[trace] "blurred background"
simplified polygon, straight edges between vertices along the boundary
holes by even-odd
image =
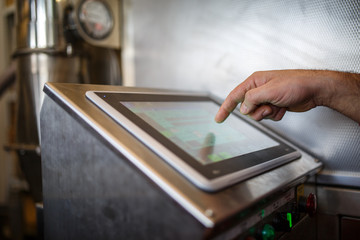
[[[233,0],[218,1],[192,0],[1,0],[0,5],[0,206],[0,239],[34,239],[41,238],[41,174],[41,146],[39,117],[43,96],[42,89],[45,82],[58,82],[103,84],[206,91],[222,98],[233,88],[255,71],[275,69],[325,69],[360,72],[360,2],[352,0],[285,1]],[[352,177],[350,181],[339,184],[357,188],[359,184],[359,141],[354,122],[330,110],[321,108],[302,115],[312,127],[330,116],[342,122],[341,126],[329,124],[329,128],[342,134],[341,136],[319,135],[327,143],[320,146],[316,143],[312,143],[313,135],[305,135],[304,140],[297,143],[319,158],[326,161],[325,175]],[[294,119],[298,119],[298,114],[288,114],[281,123],[264,122],[282,134],[298,135],[302,125],[294,125]],[[344,163],[345,158],[352,160]],[[340,141],[345,137],[348,141]]]

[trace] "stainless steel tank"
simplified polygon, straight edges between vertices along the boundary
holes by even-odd
[[[77,19],[80,13],[78,8],[87,1],[24,0],[18,0],[16,4],[17,22],[16,28],[17,46],[14,56],[17,65],[16,76],[18,88],[17,94],[18,100],[16,123],[16,141],[9,146],[18,153],[21,167],[28,182],[35,201],[41,201],[42,197],[41,188],[41,170],[40,131],[39,116],[43,98],[43,87],[45,82],[86,83],[110,84],[117,85],[121,84],[121,76],[119,60],[119,36],[114,39],[114,35],[119,34],[119,1],[115,8],[109,7],[112,11],[113,25],[109,35],[101,39],[94,39],[83,37]],[[108,1],[107,5],[111,6],[114,1]]]

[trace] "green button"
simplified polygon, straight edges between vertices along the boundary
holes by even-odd
[[[275,237],[275,232],[274,228],[270,225],[269,224],[265,224],[262,231],[262,239],[265,240],[273,240]]]
[[[291,213],[287,213],[287,219],[289,224],[289,228],[292,228],[292,214]]]

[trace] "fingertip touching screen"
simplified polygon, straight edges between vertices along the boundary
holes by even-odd
[[[152,150],[156,153],[193,183],[204,190],[214,191],[263,172],[297,158],[301,156],[299,152],[281,140],[264,132],[238,115],[231,114],[225,122],[220,124],[215,122],[214,118],[220,106],[217,102],[205,95],[156,94],[108,92],[87,92],[87,97],[106,113]]]

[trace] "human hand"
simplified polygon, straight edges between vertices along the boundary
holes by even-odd
[[[321,84],[326,77],[325,71],[301,70],[279,70],[277,71],[271,71],[255,72],[233,90],[227,97],[220,108],[215,118],[215,122],[223,122],[239,103],[241,103],[240,112],[247,115],[256,120],[261,120],[265,118],[269,118],[275,120],[281,120],[286,111],[303,112],[322,104],[324,95],[322,89],[328,87]]]

